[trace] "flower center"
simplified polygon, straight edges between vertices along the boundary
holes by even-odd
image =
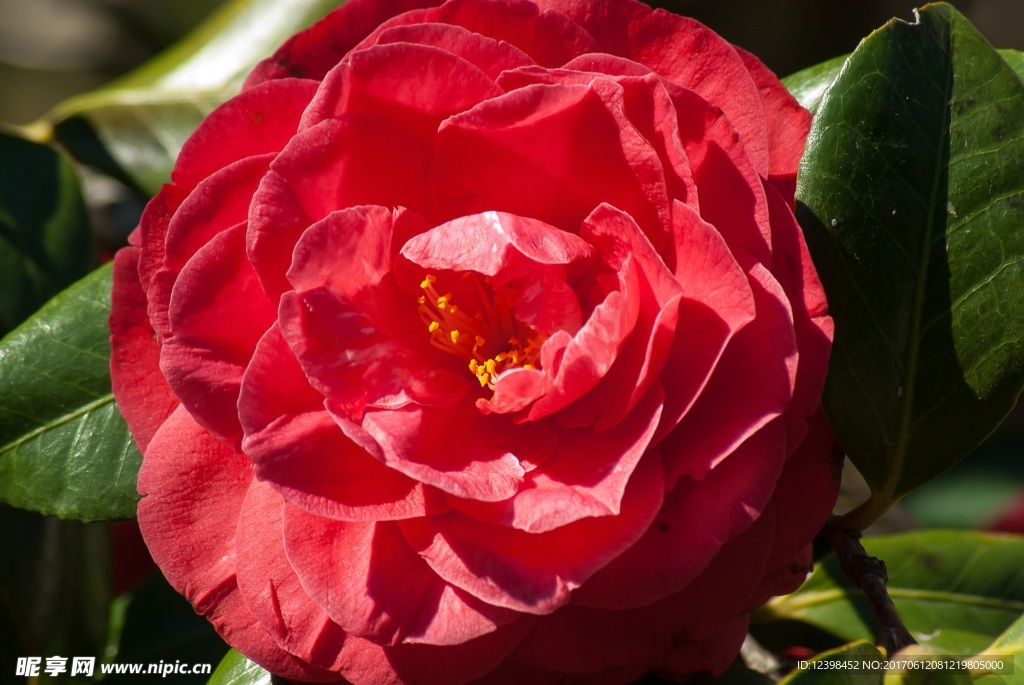
[[[468,367],[483,387],[494,388],[494,382],[501,373],[514,368],[537,369],[541,346],[548,336],[516,320],[512,314],[510,298],[490,296],[472,272],[464,272],[463,278],[472,283],[480,303],[479,309],[472,316],[453,302],[452,293],[440,294],[435,287],[437,277],[428,273],[419,286],[425,293],[418,298],[419,305],[418,311],[430,334],[430,341],[433,346],[468,361]]]

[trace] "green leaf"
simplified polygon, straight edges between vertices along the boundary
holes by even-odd
[[[953,531],[925,531],[899,535],[865,539],[863,543],[869,554],[884,559],[888,568],[888,590],[906,627],[922,645],[956,655],[971,655],[983,650],[1024,612],[1024,537]],[[757,616],[757,620],[786,619],[802,620],[845,640],[874,639],[879,628],[866,596],[845,579],[834,555],[817,567],[802,587],[791,595],[773,600]]]
[[[272,54],[287,38],[323,17],[345,0],[233,0],[221,8],[195,31],[160,56],[107,87],[62,103],[35,126],[44,133],[52,127],[58,140],[79,160],[94,166],[151,196],[167,181],[181,145],[211,110],[238,92],[246,75],[260,60]]]
[[[1002,57],[1019,76],[1024,77],[1024,52],[1016,50],[1002,49],[998,51]]]
[[[232,648],[220,663],[208,681],[208,685],[271,685],[271,674],[258,665],[248,659]]]
[[[781,80],[783,84],[804,108],[808,109],[812,114],[816,113],[822,97],[828,87],[834,80],[847,59],[849,55],[842,55],[795,73]]]
[[[915,24],[894,20],[867,38],[851,56],[823,98],[811,130],[798,179],[798,215],[827,294],[837,330],[823,402],[841,445],[872,488],[872,498],[843,521],[851,527],[864,528],[901,497],[955,463],[992,432],[1015,404],[1024,380],[1024,215],[1024,83],[958,11],[943,3],[922,9]]]
[[[1024,614],[988,647],[975,657],[976,662],[991,662],[1003,666],[992,669],[979,668],[971,670],[977,682],[986,685],[1018,683],[1024,678],[1024,670],[1019,671],[1013,667],[1016,663],[1017,668],[1024,668],[1024,633]]]
[[[6,334],[55,294],[88,272],[96,263],[85,207],[74,170],[62,156],[49,147],[0,132],[0,336]]]
[[[885,657],[870,641],[862,640],[822,653],[809,660],[807,665],[792,672],[780,681],[778,685],[881,685],[883,674],[881,669],[874,670],[859,668],[837,668],[833,666],[841,663],[862,665],[863,661],[882,661]]]
[[[816,113],[823,95],[838,75],[850,55],[842,55],[794,73],[782,79],[782,82],[803,107],[810,110],[812,114]],[[1020,76],[1024,76],[1024,52],[1001,48],[998,52],[1014,71]]]
[[[109,373],[109,332],[106,326],[110,308],[111,269],[109,265],[99,269],[61,293],[0,342],[0,501],[52,515],[85,520],[132,518],[137,503],[136,482],[141,458],[112,397]]]

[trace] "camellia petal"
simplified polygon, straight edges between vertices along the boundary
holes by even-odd
[[[242,376],[262,333],[274,320],[274,312],[259,285],[251,265],[244,257],[245,224],[241,224],[232,229],[221,233],[204,247],[189,261],[176,282],[169,309],[171,335],[165,341],[161,351],[161,368],[170,385],[188,409],[212,433],[229,441],[240,440],[241,432],[236,410],[230,410],[236,404]]]
[[[284,500],[268,485],[253,479],[247,490],[239,518],[239,531],[237,577],[238,586],[245,603],[260,622],[285,650],[321,668],[336,670],[344,663],[344,648],[347,636],[340,626],[334,623],[323,609],[314,603],[302,588],[286,557],[282,536]]]
[[[574,231],[595,206],[603,201],[629,212],[652,237],[666,233],[655,199],[666,197],[664,178],[657,155],[635,131],[621,126],[618,113],[605,101],[612,96],[585,86],[528,86],[487,101],[446,121],[439,130],[430,182],[434,201],[446,218],[493,209],[536,218],[565,230]],[[568,172],[575,167],[592,169],[586,180]],[[579,119],[587,119],[586,135],[579,135]]]
[[[282,649],[244,604],[238,589],[235,573],[236,555],[231,545],[246,492],[252,476],[243,458],[228,447],[210,436],[180,407],[164,423],[147,448],[145,461],[139,477],[139,489],[144,497],[139,507],[139,520],[151,553],[172,586],[185,595],[201,614],[206,615],[228,643],[242,647],[251,658],[265,667],[286,677],[315,682],[338,681],[337,674],[312,666]],[[167,535],[168,531],[188,530],[187,536]]]
[[[145,295],[139,282],[138,265],[139,252],[137,248],[127,248],[117,253],[114,263],[114,286],[112,294],[110,323],[112,348],[111,359],[111,376],[114,395],[120,399],[119,407],[140,450],[144,453],[150,441],[161,425],[181,403],[162,376],[147,371],[158,367],[160,350],[151,324],[147,316]]]
[[[659,387],[653,389],[627,420],[601,433],[584,430],[565,431],[561,434],[556,452],[541,465],[527,474],[523,485],[513,497],[494,504],[471,500],[449,500],[454,507],[481,521],[505,525],[531,533],[549,532],[586,517],[613,516],[621,513],[622,498],[635,468],[644,455],[658,424],[663,393]]]
[[[431,152],[410,134],[386,118],[363,113],[326,120],[297,135],[274,161],[253,199],[249,219],[248,252],[266,291],[275,296],[290,289],[285,275],[291,264],[291,251],[303,230],[339,208],[357,205],[401,206],[422,209],[426,206],[427,171]]]
[[[283,536],[289,560],[300,580],[313,599],[349,633],[384,645],[423,643],[437,645],[460,644],[494,631],[500,625],[518,619],[519,613],[487,605],[442,581],[410,547],[394,523],[356,523],[324,520],[295,508],[285,506]]]
[[[386,118],[418,137],[428,139],[442,121],[481,102],[503,94],[494,81],[472,63],[448,51],[434,47],[409,43],[377,44],[354,53],[328,74],[303,116],[302,129],[344,113],[371,113]],[[413,82],[404,77],[412,69],[416,70],[419,79]],[[444,87],[452,78],[460,83],[459,90]]]
[[[447,509],[440,496],[431,497],[421,484],[383,465],[346,436],[323,406],[323,396],[313,390],[278,329],[274,326],[261,340],[243,377],[239,401],[239,416],[245,435],[241,448],[253,461],[257,476],[268,481],[292,503],[317,515],[349,521],[388,520],[418,516]]]
[[[456,25],[440,23],[420,23],[412,25],[394,26],[379,33],[375,44],[411,43],[436,47],[459,56],[471,63],[483,72],[492,80],[496,80],[500,74],[507,70],[534,64],[533,60],[525,53],[508,42],[496,40]]]
[[[435,517],[399,522],[400,527],[410,543],[442,578],[491,604],[534,614],[548,614],[567,603],[573,590],[636,541],[648,527],[661,504],[661,494],[664,488],[659,458],[650,453],[637,469],[627,488],[618,516],[583,519],[546,533],[533,534],[508,528],[487,525],[453,513]]]
[[[702,574],[723,545],[742,533],[757,518],[769,500],[785,460],[784,425],[777,418],[744,442],[729,457],[701,478],[681,478],[666,495],[664,504],[655,520],[643,537],[624,554],[612,561],[574,595],[574,602],[580,605],[612,609],[638,607],[660,600],[682,590]],[[706,520],[717,521],[714,529],[699,524]]]

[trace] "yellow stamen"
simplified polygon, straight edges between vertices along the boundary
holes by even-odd
[[[494,388],[494,383],[501,374],[514,368],[535,369],[539,360],[540,348],[547,336],[514,319],[511,297],[495,298],[472,272],[463,272],[463,279],[471,279],[481,307],[471,317],[454,303],[451,291],[442,295],[434,287],[438,277],[428,273],[420,284],[424,294],[418,298],[418,313],[431,334],[430,342],[433,346],[467,360],[469,371],[475,376],[482,387]],[[495,343],[487,345],[489,341],[507,340],[507,348]],[[489,284],[490,278],[484,278],[483,282]]]

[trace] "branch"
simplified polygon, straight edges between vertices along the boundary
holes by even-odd
[[[832,516],[822,531],[822,535],[836,552],[843,572],[847,579],[863,591],[867,597],[882,629],[877,643],[891,654],[917,642],[904,625],[886,589],[888,578],[884,561],[868,555],[859,541],[862,535],[860,530],[843,527],[837,517]]]

